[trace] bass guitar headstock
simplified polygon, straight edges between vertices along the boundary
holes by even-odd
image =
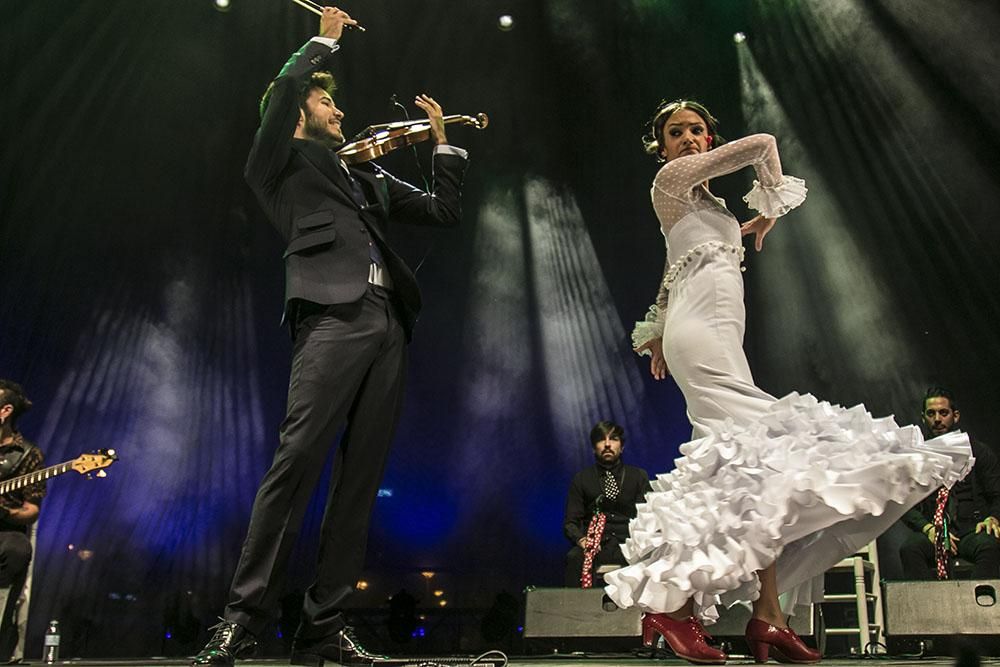
[[[90,454],[83,454],[72,461],[71,468],[81,474],[86,474],[96,470],[102,471],[119,459],[114,449],[104,449]],[[103,476],[100,472],[98,476]]]

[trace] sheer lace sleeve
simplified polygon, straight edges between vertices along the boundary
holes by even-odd
[[[669,293],[666,284],[666,273],[669,268],[669,261],[665,261],[664,272],[654,304],[650,306],[643,320],[636,323],[631,335],[634,350],[654,339],[663,337],[664,330],[664,321],[669,297]],[[640,351],[640,356],[651,356],[651,350]]]
[[[753,166],[757,175],[753,188],[744,198],[748,205],[768,217],[777,217],[784,214],[804,201],[806,190],[803,179],[783,175],[775,138],[767,134],[755,134],[729,143],[708,152],[676,158],[662,167],[654,180],[654,191],[679,198],[685,197],[690,191],[701,183],[714,177],[731,173],[748,166]]]

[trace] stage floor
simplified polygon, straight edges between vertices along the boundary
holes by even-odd
[[[589,657],[539,657],[511,658],[508,664],[512,667],[672,667],[691,664],[676,658],[667,658],[654,660],[637,658],[629,656],[597,655]],[[856,667],[862,663],[875,661],[881,667],[894,667],[911,666],[918,662],[923,667],[950,667],[957,664],[953,658],[936,657],[908,658],[886,656],[875,659],[841,658],[825,659],[819,664],[826,667]],[[174,659],[145,659],[141,660],[72,660],[62,661],[56,664],[86,667],[162,667],[187,666],[189,661]],[[288,665],[287,659],[262,659],[237,662],[237,667],[274,667],[280,665]],[[979,659],[981,665],[1000,667],[1000,658],[985,657]],[[754,664],[752,659],[733,658],[728,661],[728,665]],[[430,659],[408,658],[407,666],[418,667]],[[30,661],[19,664],[42,667],[43,663]],[[779,664],[772,660],[769,664],[773,666]],[[330,667],[336,667],[336,663],[328,663]]]

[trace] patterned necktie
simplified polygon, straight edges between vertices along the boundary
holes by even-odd
[[[603,482],[604,497],[609,500],[615,500],[618,496],[620,492],[617,480],[611,470],[606,470]]]
[[[948,569],[950,546],[950,539],[948,533],[948,524],[945,511],[949,496],[949,490],[945,488],[940,488],[937,495],[937,503],[933,518],[933,523],[935,530],[935,546],[936,572],[939,580],[948,579],[949,574]]]

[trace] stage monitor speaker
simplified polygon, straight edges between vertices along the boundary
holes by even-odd
[[[952,581],[910,581],[885,583],[885,605],[886,635],[893,636],[978,635],[1000,635],[1000,605],[998,599],[1000,580],[956,580]]]
[[[573,588],[528,588],[526,592],[525,620],[523,637],[528,638],[618,637],[636,637],[641,635],[641,613],[638,608],[620,609],[605,595],[602,588],[581,589]]]

